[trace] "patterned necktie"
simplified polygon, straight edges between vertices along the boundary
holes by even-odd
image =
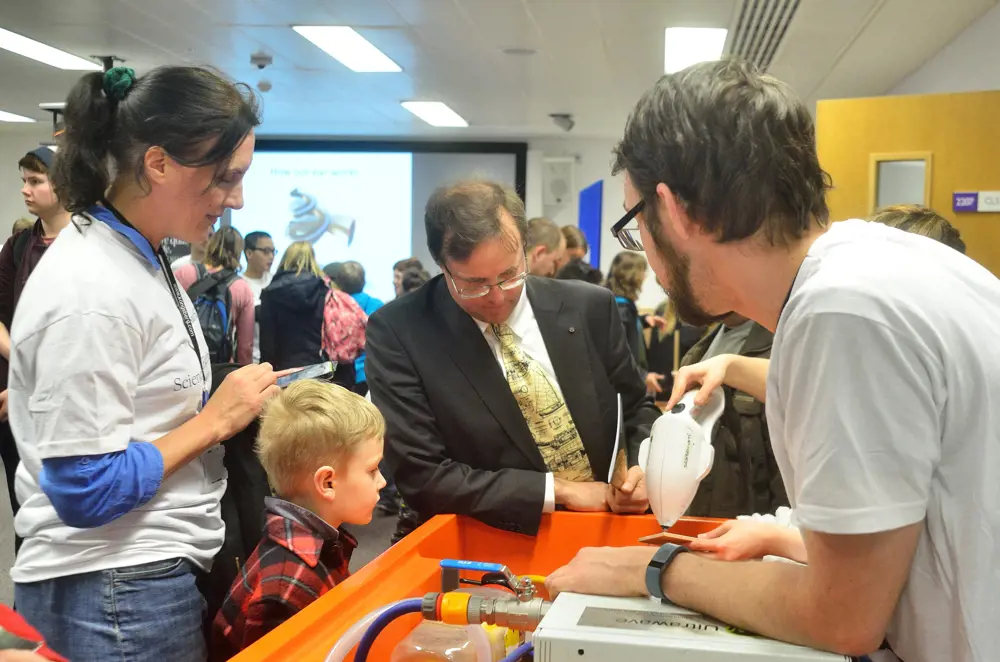
[[[505,324],[491,327],[501,346],[501,353],[507,382],[537,445],[548,470],[561,479],[576,481],[594,481],[590,463],[571,415],[560,393],[556,390],[540,365],[515,345],[515,335],[510,327]]]

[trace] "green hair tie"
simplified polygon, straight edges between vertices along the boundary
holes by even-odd
[[[110,69],[104,73],[103,80],[103,89],[107,97],[117,102],[123,101],[128,92],[136,82],[136,76],[135,71],[131,68],[122,66],[118,66]]]

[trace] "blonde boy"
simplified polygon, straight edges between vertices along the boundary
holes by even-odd
[[[214,622],[211,635],[210,656],[213,661],[228,659],[316,600],[346,578],[351,554],[358,543],[340,526],[344,523],[367,525],[385,482],[378,467],[383,451],[384,419],[371,403],[345,389],[325,382],[309,380],[293,383],[268,405],[261,420],[256,451],[277,496],[266,500],[267,517],[263,538],[235,581]]]

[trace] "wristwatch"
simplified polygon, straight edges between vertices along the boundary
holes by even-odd
[[[661,587],[661,580],[664,572],[678,554],[689,551],[688,549],[680,545],[670,543],[666,543],[659,548],[649,563],[646,569],[646,586],[651,596],[669,604],[673,604],[665,595]]]

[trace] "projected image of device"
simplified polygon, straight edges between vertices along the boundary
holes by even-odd
[[[232,212],[232,225],[243,234],[262,230],[270,235],[276,251],[274,269],[279,270],[283,256],[290,245],[299,242],[309,242],[320,268],[334,262],[357,261],[365,268],[365,289],[371,296],[385,301],[394,297],[393,266],[396,261],[412,255],[413,202],[412,198],[413,154],[394,152],[379,153],[265,152],[256,153],[244,180],[244,207]]]
[[[278,378],[275,383],[280,387],[284,388],[294,382],[306,379],[316,379],[332,375],[336,368],[337,362],[327,361],[321,363],[306,367],[298,371]]]
[[[290,207],[293,216],[286,227],[286,234],[293,241],[307,241],[314,244],[326,233],[334,234],[341,233],[345,235],[348,247],[353,242],[356,224],[356,220],[348,216],[340,214],[331,214],[318,206],[314,197],[297,189],[293,189],[290,193],[291,199]]]

